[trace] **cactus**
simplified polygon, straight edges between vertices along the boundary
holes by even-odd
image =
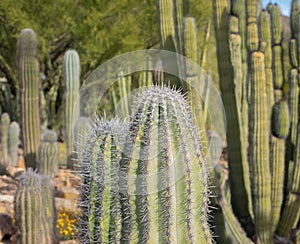
[[[3,113],[1,116],[1,135],[2,153],[2,163],[7,166],[9,163],[9,157],[8,144],[9,126],[10,122],[10,118],[8,113]]]
[[[31,243],[35,244],[44,243],[58,243],[57,233],[55,228],[56,220],[55,207],[54,203],[53,190],[52,186],[48,178],[39,175],[30,168],[26,172],[21,175],[19,186],[16,193],[14,201],[15,220],[18,225],[18,243]]]
[[[120,143],[122,133],[124,126],[116,120],[112,121],[101,121],[96,123],[91,129],[86,141],[81,160],[80,170],[83,181],[81,188],[81,197],[80,204],[83,214],[80,220],[80,226],[83,231],[80,237],[82,243],[116,243],[120,236],[120,220],[121,216],[119,204],[118,169],[118,163],[120,159]]]
[[[40,127],[39,104],[39,84],[40,80],[39,73],[39,65],[37,55],[37,38],[35,32],[30,29],[25,29],[20,32],[18,43],[18,64],[19,86],[21,93],[21,132],[22,140],[24,147],[25,166],[35,168],[36,166],[36,155],[40,138]]]
[[[20,130],[19,126],[17,122],[13,121],[10,125],[9,127],[8,146],[9,157],[10,165],[14,167],[16,167],[18,163],[18,154],[19,138]]]
[[[74,154],[73,156],[74,146],[73,127],[75,123],[79,116],[80,111],[79,104],[79,99],[80,77],[80,62],[78,54],[75,50],[68,50],[65,54],[63,64],[64,75],[65,89],[65,124],[67,152],[67,166],[71,168],[73,167]]]
[[[90,121],[87,117],[83,117],[82,115],[77,121],[74,130],[74,140],[77,157],[79,160],[82,159],[83,154],[84,150],[84,146],[87,140],[87,135],[88,137],[92,125]]]
[[[162,243],[175,241],[182,242],[189,241],[193,243],[212,243],[211,235],[207,221],[208,188],[205,155],[203,155],[203,148],[198,140],[199,136],[189,117],[190,112],[186,102],[179,93],[166,88],[153,87],[141,94],[137,101],[137,106],[132,117],[120,164],[120,193],[122,217],[122,223],[121,242],[126,242],[135,237],[139,243]],[[201,203],[201,208],[196,207]]]
[[[206,158],[199,140],[199,135],[196,128],[192,123],[187,103],[180,93],[165,87],[154,87],[146,90],[140,95],[137,101],[137,106],[130,122],[128,132],[115,122],[101,122],[95,127],[86,144],[85,155],[81,170],[84,182],[82,193],[83,218],[81,222],[83,230],[88,230],[82,238],[83,243],[100,242],[106,243],[119,241],[123,243],[135,242],[140,243],[158,243],[190,241],[192,243],[213,243],[207,220],[209,196]]]
[[[59,155],[59,147],[57,141],[57,133],[51,130],[48,130],[42,134],[42,138],[38,149],[37,168],[39,173],[43,175],[45,175],[54,180],[54,178],[56,174],[58,169]]]

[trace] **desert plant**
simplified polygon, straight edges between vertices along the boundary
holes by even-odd
[[[73,132],[74,126],[76,121],[80,115],[79,93],[80,83],[80,60],[78,54],[75,50],[69,50],[64,54],[63,68],[64,72],[65,94],[65,135],[66,133],[65,139],[67,147],[67,167],[73,167],[74,153],[73,155],[74,149],[74,137]]]
[[[10,165],[14,167],[17,166],[18,160],[18,152],[20,128],[17,122],[13,121],[10,125],[9,127],[8,146],[9,157]]]
[[[47,177],[39,175],[30,168],[20,176],[20,182],[15,196],[14,203],[15,219],[18,226],[18,243],[58,243],[58,240],[55,226],[56,222],[55,203],[54,205],[53,187],[50,181]]]
[[[58,169],[59,157],[59,148],[57,140],[57,133],[51,130],[48,130],[42,134],[42,136],[40,144],[38,149],[37,162],[37,169],[40,174],[48,176],[50,179],[54,179]]]
[[[144,91],[137,100],[136,107],[129,124],[128,132],[124,132],[116,122],[101,122],[89,136],[90,140],[86,144],[82,173],[84,183],[81,204],[83,211],[82,229],[85,233],[83,239],[85,243],[96,242],[109,242],[118,239],[123,243],[133,242],[146,243],[184,242],[189,241],[193,243],[212,243],[212,238],[208,222],[208,205],[209,201],[208,178],[206,159],[202,145],[198,138],[199,134],[190,116],[191,112],[185,99],[180,93],[165,87],[152,87]],[[108,221],[112,221],[110,226]]]
[[[40,127],[39,104],[39,86],[40,81],[39,66],[37,54],[37,37],[35,32],[31,29],[23,29],[19,35],[17,52],[18,54],[18,70],[19,86],[21,94],[21,133],[24,150],[25,165],[28,167],[36,168],[36,155],[40,138]]]
[[[9,126],[10,122],[10,118],[8,113],[3,113],[1,116],[1,136],[2,154],[2,160],[1,160],[4,165],[8,165],[9,163],[9,157],[8,144]]]

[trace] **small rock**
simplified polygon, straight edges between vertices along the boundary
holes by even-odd
[[[16,229],[12,222],[12,218],[8,215],[4,213],[0,213],[0,241],[2,241],[9,240],[12,235],[16,232]]]

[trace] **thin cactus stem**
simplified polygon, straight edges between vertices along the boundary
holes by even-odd
[[[9,128],[8,145],[8,149],[10,165],[14,167],[16,167],[18,164],[18,156],[19,138],[20,130],[19,126],[17,122],[13,121],[10,125]]]
[[[8,113],[3,113],[1,116],[1,136],[2,154],[2,163],[7,166],[9,165],[9,151],[8,140],[9,132],[10,118]]]

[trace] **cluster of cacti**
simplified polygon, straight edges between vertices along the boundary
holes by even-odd
[[[6,166],[10,166],[14,167],[17,166],[18,158],[18,153],[19,139],[20,129],[18,123],[14,121],[10,123],[10,118],[8,113],[3,113],[1,116],[1,138],[2,154],[2,158],[1,163],[5,165]]]
[[[128,125],[120,124],[117,120],[97,122],[86,141],[80,173],[83,181],[80,206],[83,213],[81,224],[82,235],[81,240],[85,243],[109,243],[113,242],[162,243],[171,242],[212,243],[212,237],[208,222],[208,207],[209,199],[207,163],[197,128],[193,124],[187,102],[181,94],[166,87],[154,87],[145,90],[137,99],[136,107]]]
[[[59,157],[59,148],[57,140],[57,133],[51,130],[48,130],[42,134],[41,142],[40,142],[37,155],[37,169],[40,174],[48,176],[50,179],[54,179],[58,169]]]
[[[30,168],[19,177],[20,182],[14,200],[14,214],[18,229],[17,239],[18,243],[34,243],[38,244],[43,243],[47,243],[52,244],[59,243],[56,231],[56,214],[53,193],[53,187],[51,182],[47,177],[39,175]]]
[[[21,135],[24,148],[24,155],[26,167],[36,168],[36,155],[40,139],[40,130],[39,95],[40,81],[39,66],[37,54],[37,38],[35,32],[30,29],[23,29],[19,35],[17,51],[18,53],[18,71],[19,87],[21,95]]]
[[[74,138],[73,131],[76,120],[80,117],[80,102],[79,98],[80,78],[80,60],[78,55],[75,50],[69,50],[64,54],[63,69],[64,73],[65,95],[65,136],[67,148],[67,166],[71,168],[73,167],[74,157]]]
[[[299,8],[297,0],[293,1],[291,19],[292,39],[290,45],[290,57],[293,68],[290,72],[289,85],[284,80],[284,73],[282,36],[283,30],[280,9],[277,4],[269,4],[266,10],[261,10],[261,3],[254,0],[249,1],[241,0],[231,1],[231,7],[226,0],[214,0],[215,26],[217,42],[217,53],[219,69],[221,92],[226,112],[227,122],[230,126],[227,131],[229,173],[229,180],[230,186],[227,190],[231,197],[231,208],[228,206],[224,190],[219,200],[230,237],[231,241],[235,242],[248,237],[247,242],[273,243],[276,238],[291,238],[292,232],[297,226],[300,214],[300,203],[296,199],[299,192],[299,182],[300,176],[297,161],[299,157],[296,153],[299,118],[299,102],[298,64],[299,60],[298,47],[298,22]],[[288,98],[284,91],[284,86],[289,87]],[[241,226],[231,224],[240,222]],[[237,202],[237,198],[242,200]]]

